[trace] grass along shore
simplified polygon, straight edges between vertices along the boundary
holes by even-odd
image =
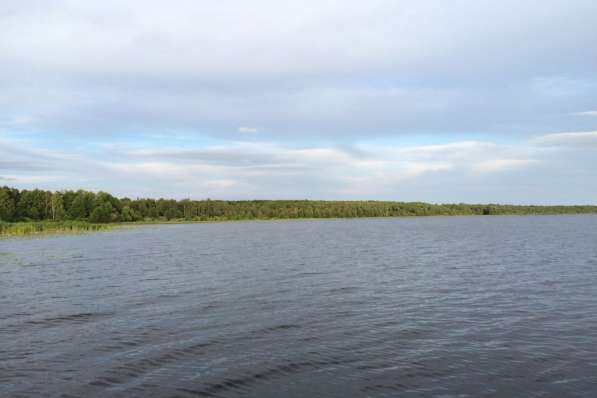
[[[26,236],[46,234],[75,234],[111,230],[115,224],[98,224],[79,221],[65,221],[61,222],[41,221],[39,222],[16,222],[12,223],[0,222],[0,238]]]
[[[0,222],[0,238],[21,237],[40,235],[71,234],[78,234],[105,231],[109,231],[117,228],[136,227],[164,224],[185,224],[231,222],[254,221],[270,221],[313,220],[339,219],[372,218],[415,217],[442,216],[485,216],[481,214],[430,214],[428,215],[377,216],[337,217],[333,216],[327,217],[276,217],[246,218],[237,217],[233,218],[223,217],[214,217],[207,219],[164,219],[166,218],[140,220],[129,222],[93,223],[85,221],[40,221]],[[564,215],[597,214],[594,207],[591,211],[573,211],[563,212],[559,211],[549,212],[534,212],[522,213],[518,212],[493,214],[497,215],[516,215],[520,216],[541,215]]]

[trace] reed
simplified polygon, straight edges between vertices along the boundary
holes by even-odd
[[[43,234],[72,234],[110,230],[113,225],[105,224],[96,224],[78,221],[51,222],[47,221],[43,222],[24,222],[10,223],[0,222],[0,237],[23,236]]]

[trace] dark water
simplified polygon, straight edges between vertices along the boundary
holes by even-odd
[[[597,397],[597,216],[534,216],[377,219],[173,225],[80,236],[0,241],[0,397],[412,397],[427,396],[450,397],[508,396]]]

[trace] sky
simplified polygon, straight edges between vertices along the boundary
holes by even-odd
[[[20,188],[104,190],[119,196],[211,199],[357,199],[469,203],[557,204],[597,204],[597,0],[442,1],[362,0],[241,1],[168,0],[95,1],[0,0],[0,184]]]

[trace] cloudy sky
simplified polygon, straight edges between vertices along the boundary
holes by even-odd
[[[271,198],[419,200],[433,202],[467,202],[597,204],[597,0],[442,1],[361,0],[141,1],[103,1],[0,0],[0,184],[23,188],[104,190],[123,196],[238,199]]]

